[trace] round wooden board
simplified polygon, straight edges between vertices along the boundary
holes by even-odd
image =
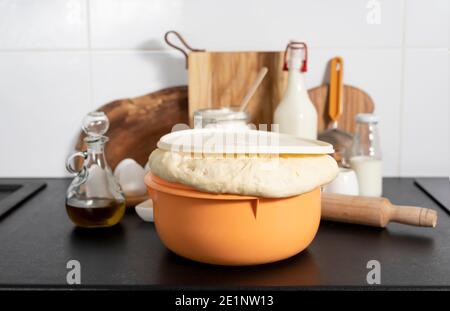
[[[144,166],[148,159],[149,154],[154,150],[159,139],[163,135],[171,132],[173,125],[182,123],[188,125],[188,99],[186,86],[182,86],[165,89],[139,97],[114,101],[99,108],[98,111],[104,111],[110,120],[110,126],[106,135],[110,139],[106,145],[105,153],[108,163],[113,170],[120,161],[126,158],[131,158],[137,161],[140,165]],[[87,150],[83,140],[85,134],[81,132],[75,147],[76,150]]]
[[[356,126],[355,117],[358,113],[372,113],[374,110],[374,105],[373,101],[369,95],[361,89],[347,85],[343,85],[343,111],[341,116],[338,121],[338,128],[346,132],[353,134]],[[331,122],[328,112],[328,93],[329,85],[322,85],[308,90],[309,97],[315,106],[318,116],[318,127],[319,133],[327,129]]]

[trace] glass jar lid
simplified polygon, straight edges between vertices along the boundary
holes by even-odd
[[[240,120],[247,121],[248,117],[248,113],[245,111],[241,111],[237,108],[233,108],[223,107],[221,108],[210,108],[198,110],[194,112],[194,118],[202,118],[203,122],[211,123],[218,122],[229,121]]]
[[[358,113],[355,118],[356,122],[361,123],[378,123],[379,119],[379,117],[373,114],[369,113]]]

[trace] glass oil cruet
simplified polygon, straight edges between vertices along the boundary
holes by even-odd
[[[115,180],[111,170],[106,161],[104,147],[109,138],[104,135],[109,127],[109,120],[104,112],[91,112],[84,118],[82,128],[87,136],[84,140],[88,150],[74,153],[67,159],[66,168],[69,172],[76,175],[69,187],[66,196],[66,210],[70,219],[78,226],[91,228],[100,227],[108,227],[117,224],[122,218],[125,212],[125,198],[118,183]],[[83,164],[80,170],[74,169],[72,165],[73,160],[80,157],[83,159]]]

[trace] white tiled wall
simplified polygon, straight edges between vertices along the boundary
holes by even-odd
[[[449,1],[445,0],[247,0],[19,0],[0,0],[0,176],[65,176],[64,161],[74,143],[83,114],[109,101],[124,97],[136,96],[166,87],[187,84],[187,77],[182,56],[166,46],[162,39],[166,30],[175,29],[183,33],[192,45],[210,50],[282,50],[288,40],[295,38],[308,42],[311,48],[307,85],[312,87],[322,83],[327,62],[332,56],[341,55],[345,62],[344,82],[364,89],[373,97],[380,120],[385,176],[448,176],[449,168]],[[380,24],[368,23],[368,16],[380,4]]]

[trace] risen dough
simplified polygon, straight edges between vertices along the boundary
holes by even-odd
[[[181,183],[203,191],[215,193],[224,193],[255,196],[261,197],[278,198],[296,195],[310,191],[319,186],[328,183],[334,179],[339,171],[336,161],[328,155],[292,156],[273,157],[266,156],[242,157],[207,156],[195,157],[191,154],[166,151],[156,149],[151,154],[148,163],[153,174],[167,181]]]

